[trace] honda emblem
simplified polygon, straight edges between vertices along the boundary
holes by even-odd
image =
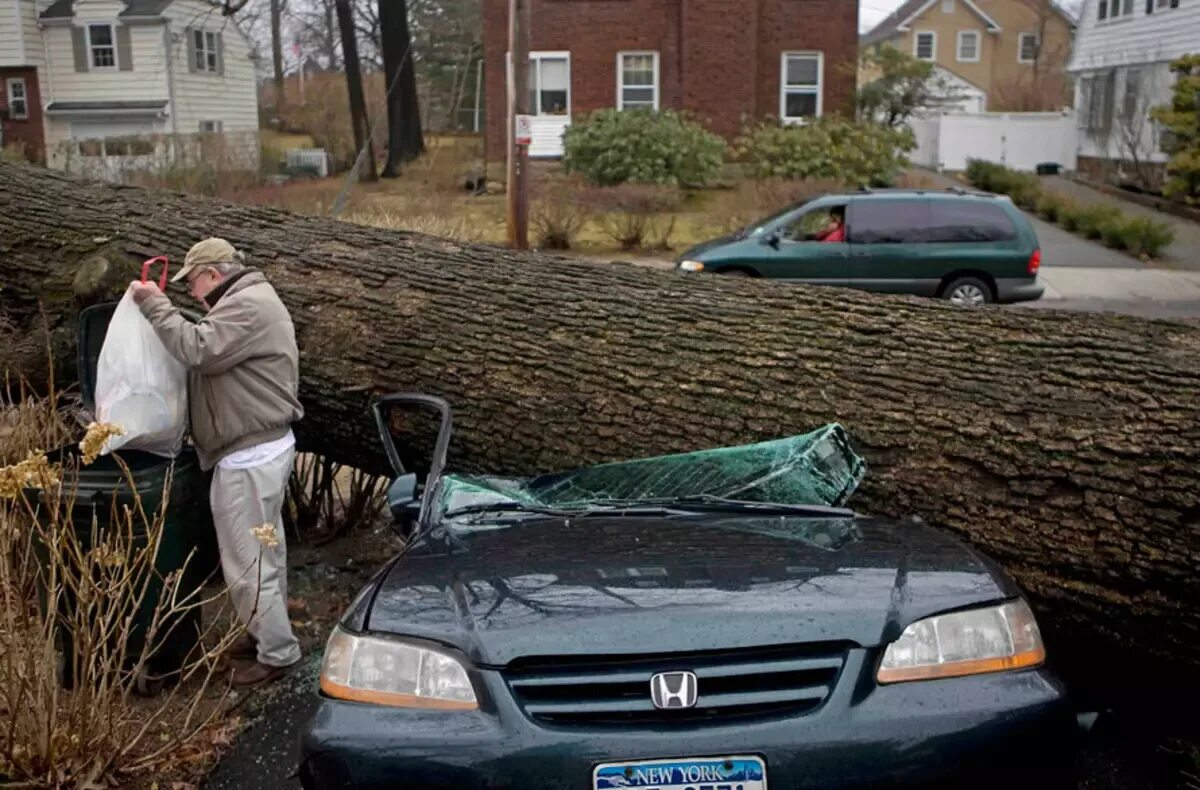
[[[657,709],[685,709],[694,707],[698,701],[697,676],[690,671],[675,672],[659,673],[652,676],[650,681],[652,702]]]

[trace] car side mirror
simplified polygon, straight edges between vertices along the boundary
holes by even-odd
[[[410,530],[420,511],[420,501],[417,495],[417,475],[409,473],[396,478],[389,486],[387,492],[388,505],[395,525],[404,535]]]
[[[780,248],[781,236],[777,231],[773,231],[765,237],[763,243],[768,245],[777,250]]]

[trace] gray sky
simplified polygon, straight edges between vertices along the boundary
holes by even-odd
[[[902,4],[903,0],[860,0],[860,32],[866,32]]]

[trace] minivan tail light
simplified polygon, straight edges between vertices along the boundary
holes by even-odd
[[[1031,275],[1036,275],[1040,269],[1041,261],[1041,254],[1040,249],[1035,249],[1030,258],[1028,264],[1028,273]]]

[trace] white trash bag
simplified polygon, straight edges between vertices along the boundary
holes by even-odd
[[[168,457],[176,457],[181,450],[187,423],[187,375],[185,367],[171,356],[133,300],[131,291],[127,291],[112,316],[98,360],[96,375],[95,401],[97,421],[119,425],[124,434],[110,437],[102,455],[121,448],[141,450]]]

